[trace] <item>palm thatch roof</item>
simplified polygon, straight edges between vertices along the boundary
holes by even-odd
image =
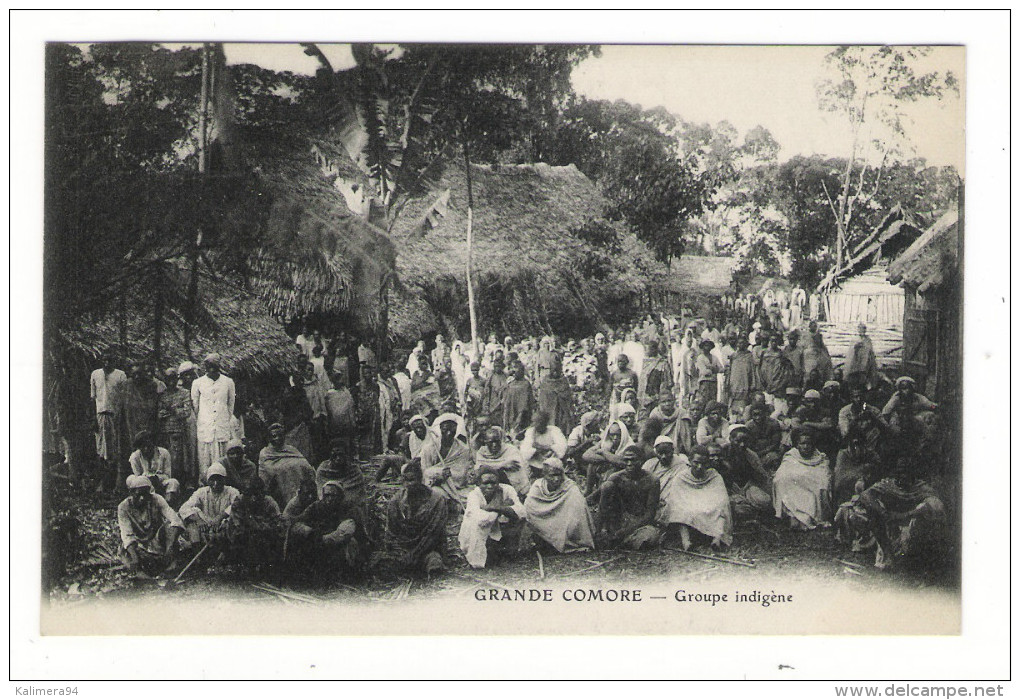
[[[556,167],[541,163],[522,165],[472,165],[473,210],[473,271],[480,276],[513,277],[528,271],[540,272],[568,263],[583,251],[582,243],[567,232],[588,220],[601,216],[603,200],[596,186],[573,165]],[[404,282],[425,281],[440,276],[464,276],[467,257],[467,186],[464,165],[454,164],[446,168],[436,187],[426,196],[409,200],[391,232],[402,243],[396,266]]]
[[[202,310],[191,322],[190,354],[185,344],[185,320],[170,304],[164,307],[160,360],[164,366],[175,366],[186,359],[199,360],[207,353],[218,352],[222,357],[224,371],[232,376],[247,377],[291,371],[295,356],[293,341],[284,331],[282,324],[270,316],[260,299],[204,272],[200,274],[198,307]],[[164,269],[158,282],[148,289],[140,288],[128,290],[125,305],[126,346],[121,346],[119,300],[113,300],[100,310],[81,317],[76,325],[59,329],[59,339],[66,350],[82,355],[90,361],[97,360],[105,350],[115,348],[129,359],[154,359],[154,299],[157,294],[172,297],[182,295],[189,277],[180,264],[171,263]]]
[[[375,327],[379,319],[376,299],[383,280],[392,276],[396,254],[385,232],[352,210],[337,184],[341,177],[347,180],[357,177],[358,171],[350,161],[330,147],[328,139],[295,138],[287,141],[250,141],[251,151],[260,181],[272,198],[264,245],[252,262],[252,287],[264,301],[269,312],[277,317],[288,318],[316,313],[350,312],[367,328]]]
[[[888,267],[888,278],[891,283],[912,287],[922,294],[940,287],[947,279],[955,274],[959,265],[960,230],[958,224],[958,212],[954,209],[946,212],[919,238],[909,247]]]
[[[733,257],[682,255],[674,260],[667,287],[671,291],[689,294],[722,295],[730,288],[735,261]]]

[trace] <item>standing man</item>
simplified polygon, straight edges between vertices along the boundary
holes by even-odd
[[[846,368],[846,377],[861,381],[866,389],[873,388],[877,383],[877,361],[872,342],[867,333],[867,326],[862,323],[858,325],[858,336],[854,341],[850,350]]]
[[[226,457],[227,446],[232,437],[231,419],[234,409],[236,389],[232,379],[221,373],[221,356],[217,353],[211,353],[203,360],[206,374],[193,382],[191,390],[192,401],[196,416],[199,468],[203,473],[213,462],[219,462]]]
[[[121,454],[119,420],[121,409],[121,385],[127,381],[127,375],[121,370],[116,368],[116,359],[112,351],[106,351],[101,358],[102,367],[93,371],[90,378],[90,392],[96,408],[96,444],[97,454],[105,462],[105,472],[102,476],[100,488],[105,484],[112,488],[119,482],[118,473]]]
[[[198,480],[196,422],[191,396],[191,387],[197,375],[196,367],[191,361],[185,361],[175,370],[166,372],[168,389],[160,406],[161,425],[160,434],[171,455],[171,475],[187,487],[196,487]]]

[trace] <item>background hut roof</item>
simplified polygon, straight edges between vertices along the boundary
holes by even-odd
[[[942,285],[946,278],[952,276],[958,268],[960,235],[958,224],[958,212],[954,209],[946,212],[919,238],[898,257],[888,268],[888,278],[891,283],[914,287],[920,294]]]
[[[666,287],[672,291],[692,294],[723,295],[730,288],[735,259],[731,257],[712,256],[682,255],[674,260],[671,273]]]
[[[184,345],[184,319],[168,310],[164,317],[159,371],[188,359],[200,362],[206,353],[216,352],[222,355],[224,372],[236,377],[247,377],[290,370],[295,358],[293,340],[285,333],[282,324],[266,313],[264,304],[254,296],[202,272],[199,286],[200,304],[204,310],[193,327],[190,358]],[[82,317],[76,326],[60,330],[60,337],[67,348],[94,361],[107,349],[116,348],[127,359],[153,359],[153,313],[150,299],[144,294],[130,296],[131,302],[145,302],[144,308],[129,302],[126,315],[127,345],[120,349],[119,313],[115,302],[101,311]],[[166,272],[169,284],[185,288],[187,280],[186,273],[177,265],[171,265]]]
[[[269,313],[282,318],[345,311],[355,314],[366,327],[373,327],[378,319],[377,308],[361,301],[377,297],[380,279],[392,273],[395,265],[395,251],[384,231],[368,222],[363,215],[352,210],[337,184],[340,178],[364,185],[359,172],[346,156],[329,147],[329,140],[295,137],[289,140],[251,140],[247,156],[254,162],[261,183],[272,197],[272,205],[266,227],[267,243],[252,262],[252,287],[265,302]]]
[[[921,235],[921,230],[915,225],[914,220],[897,204],[866,237],[851,250],[843,267],[837,270],[835,266],[827,273],[816,289],[820,291],[849,276],[854,276],[870,268],[877,262],[876,255],[888,259],[897,255],[906,248]]]
[[[583,248],[583,243],[567,232],[591,219],[601,218],[604,200],[594,183],[573,166],[555,166],[539,163],[523,165],[472,165],[473,210],[473,270],[480,276],[492,275],[504,278],[568,264]],[[467,190],[464,165],[450,163],[429,195],[409,200],[391,232],[402,243],[396,265],[403,282],[426,281],[439,276],[463,276],[466,264]]]

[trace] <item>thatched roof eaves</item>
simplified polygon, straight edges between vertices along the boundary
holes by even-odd
[[[922,294],[941,286],[944,281],[957,270],[959,263],[959,250],[960,234],[958,224],[958,211],[952,209],[943,214],[928,230],[909,247],[888,267],[888,278],[891,283],[912,287]]]
[[[221,354],[225,373],[235,377],[249,377],[290,371],[295,355],[293,341],[284,331],[282,324],[267,314],[261,301],[250,294],[202,273],[198,291],[209,318],[192,332],[190,358],[185,347],[182,319],[168,312],[165,318],[161,342],[161,363],[166,367],[175,366],[186,359],[199,362],[207,353],[216,352]],[[60,339],[67,348],[95,362],[105,350],[116,348],[128,359],[154,359],[152,309],[130,308],[127,317],[127,346],[120,348],[119,314],[113,304],[106,311],[82,317],[76,327],[60,330]]]
[[[594,183],[572,166],[551,166],[541,163],[522,165],[472,165],[473,210],[473,271],[480,276],[512,277],[525,272],[541,272],[553,267],[568,266],[583,249],[583,244],[567,231],[602,215],[604,200]],[[402,280],[410,282],[444,276],[463,276],[466,265],[467,190],[464,166],[450,163],[435,187],[425,196],[409,200],[390,233],[401,244],[397,265]],[[445,215],[425,219],[440,196],[444,198]]]

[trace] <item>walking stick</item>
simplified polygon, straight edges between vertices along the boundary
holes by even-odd
[[[209,542],[204,545],[186,566],[177,576],[173,581],[175,584],[180,582],[181,579],[184,575],[191,567],[204,553],[208,549],[212,542]]]

